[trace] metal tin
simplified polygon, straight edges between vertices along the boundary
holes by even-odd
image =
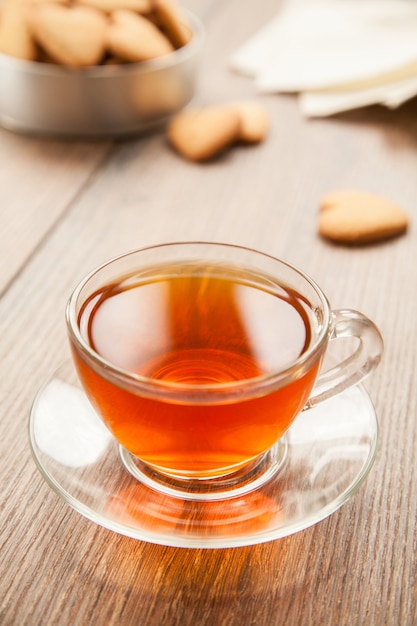
[[[0,53],[0,124],[5,128],[26,133],[57,136],[90,137],[116,136],[144,132],[165,123],[170,116],[185,106],[194,95],[199,58],[204,40],[204,27],[195,14],[187,14],[194,35],[189,44],[169,54],[141,63],[96,66],[77,70],[46,63],[25,61]]]

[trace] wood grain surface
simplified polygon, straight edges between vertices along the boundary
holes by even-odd
[[[205,104],[254,97],[263,102],[272,119],[269,139],[259,146],[235,148],[211,163],[197,165],[184,161],[168,147],[164,132],[121,140],[69,142],[22,136],[0,129],[0,218],[0,623],[5,626],[85,626],[89,625],[320,626],[412,626],[417,623],[417,591],[416,587],[417,451],[417,239],[417,99],[392,112],[375,106],[323,120],[302,119],[294,96],[257,96],[251,81],[231,73],[226,64],[231,53],[278,10],[276,0],[232,0],[197,3],[206,24],[207,36],[195,103]],[[144,543],[111,532],[80,516],[51,491],[35,467],[28,445],[27,424],[31,404],[41,384],[68,354],[64,317],[65,302],[78,280],[97,264],[118,253],[156,243],[183,240],[215,240],[246,245],[283,258],[306,270],[324,288],[334,308],[359,308],[377,323],[385,339],[385,356],[379,368],[365,385],[374,403],[380,426],[380,442],[375,465],[362,487],[341,509],[315,526],[286,538],[252,547],[214,550],[172,548]],[[372,246],[353,248],[333,245],[318,237],[316,220],[320,197],[332,188],[353,187],[386,195],[410,213],[412,225],[404,236]]]

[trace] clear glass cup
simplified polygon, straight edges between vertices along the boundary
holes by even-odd
[[[95,409],[120,445],[122,461],[135,477],[165,493],[183,493],[189,490],[199,499],[217,492],[245,493],[266,480],[281,463],[282,449],[277,445],[300,413],[361,382],[380,362],[384,343],[375,324],[361,313],[348,309],[334,311],[319,286],[303,272],[283,261],[247,248],[220,243],[186,242],[159,245],[127,253],[105,263],[86,276],[74,290],[67,305],[66,318],[73,360],[83,388]],[[325,371],[320,371],[328,343],[343,337],[354,337],[359,340],[353,353]]]

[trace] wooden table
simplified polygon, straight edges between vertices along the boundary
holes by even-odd
[[[291,625],[410,626],[417,621],[416,574],[417,462],[417,345],[415,328],[417,316],[417,246],[415,223],[403,237],[359,249],[333,245],[318,237],[316,220],[320,196],[331,188],[352,187],[378,192],[394,200],[417,221],[417,100],[412,101],[395,111],[374,107],[323,120],[303,120],[293,96],[258,96],[272,116],[269,140],[256,147],[233,149],[218,160],[201,166],[184,161],[169,148],[163,133],[117,141],[62,141],[27,137],[0,130],[0,188],[2,192],[0,242],[1,494],[0,623],[5,626],[169,625]],[[79,515],[50,490],[35,467],[28,445],[27,422],[32,401],[45,378],[69,355],[63,314],[68,295],[80,278],[101,261],[127,250],[161,242],[198,239],[243,244],[286,259],[304,269],[320,283],[335,307],[359,308],[378,324],[386,342],[383,362],[365,386],[374,403],[380,424],[380,443],[374,468],[358,492],[336,513],[308,529],[288,537],[252,547],[212,550],[175,548],[149,544],[110,532]],[[227,57],[277,11],[275,0],[229,0],[225,2],[197,2],[208,29],[196,100],[200,105],[256,96],[252,83],[228,71]]]

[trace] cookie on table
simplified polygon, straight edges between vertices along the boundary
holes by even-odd
[[[409,217],[404,210],[384,197],[373,193],[351,189],[333,190],[321,199],[318,223],[318,231],[321,236],[336,242],[354,245],[365,244],[393,237],[402,234],[407,230],[409,223]]]
[[[269,126],[269,119],[264,107],[257,102],[249,100],[239,102],[203,107],[192,110],[188,109],[175,115],[168,127],[168,138],[171,143],[182,156],[193,161],[203,161],[211,159],[219,155],[227,148],[239,143],[255,144],[264,140],[268,132]]]
[[[240,118],[238,112],[228,106],[213,106],[192,110],[186,110],[175,115],[168,126],[168,139],[176,150],[187,159],[194,161],[205,161],[211,159],[219,154],[232,144],[236,142],[239,136],[240,126]]]
[[[237,102],[232,105],[233,109],[238,113],[241,121],[240,127],[239,140],[246,143],[257,143],[261,142],[266,138],[269,128],[269,117],[264,107],[259,103],[255,101],[240,101],[242,102]]]

